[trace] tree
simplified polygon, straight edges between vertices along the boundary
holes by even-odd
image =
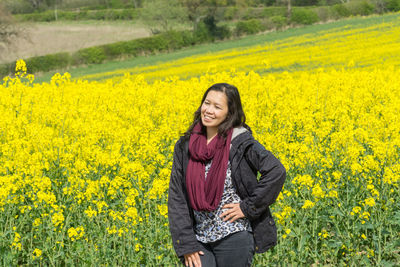
[[[17,24],[16,24],[11,15],[5,8],[0,2],[0,60],[2,55],[6,54],[4,53],[11,50],[13,42],[15,41],[17,37],[25,37],[24,29]]]
[[[228,3],[227,2],[226,0],[180,0],[180,1],[184,7],[185,7],[188,18],[192,23],[193,25],[193,30],[195,31],[199,22],[207,17],[213,17],[214,22],[215,21],[219,20],[216,18],[216,12],[219,6],[220,7],[224,6]]]
[[[287,16],[288,20],[290,20],[292,12],[291,1],[292,0],[287,0]]]
[[[54,13],[55,19],[57,22],[58,18],[58,6],[62,5],[62,1],[64,0],[46,0],[46,3],[48,7],[53,6],[54,8]]]
[[[142,6],[142,2],[144,1],[140,0],[132,0],[132,2],[135,8],[143,7]]]
[[[24,0],[27,2],[36,10],[41,8],[42,5],[46,3],[46,0]]]
[[[292,12],[292,0],[277,0],[277,5],[287,5],[287,9],[286,16],[287,16],[288,20],[290,20]]]
[[[185,16],[184,10],[180,4],[178,0],[147,0],[143,2],[143,7],[141,11],[141,17],[144,23],[148,25],[150,29],[153,34],[157,33],[161,31],[166,31],[171,30],[171,22],[174,21],[182,22],[184,20]]]

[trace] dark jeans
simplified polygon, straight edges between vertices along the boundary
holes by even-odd
[[[200,255],[202,267],[246,267],[250,266],[253,259],[254,253],[254,239],[253,234],[247,231],[242,231],[231,234],[224,238],[220,240],[210,243],[200,243],[203,247],[204,255]]]

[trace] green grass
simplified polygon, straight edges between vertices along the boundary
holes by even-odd
[[[366,17],[356,17],[323,24],[317,24],[303,27],[291,28],[281,31],[276,31],[252,36],[248,36],[240,39],[230,40],[206,44],[198,45],[182,49],[178,51],[147,56],[142,56],[119,61],[112,61],[101,64],[77,67],[66,70],[62,70],[45,73],[36,76],[35,83],[48,82],[55,73],[60,72],[69,72],[73,78],[78,78],[87,75],[131,68],[137,66],[145,66],[154,65],[161,62],[166,62],[201,54],[210,53],[237,48],[244,48],[274,41],[307,34],[317,34],[322,31],[338,29],[345,26],[349,28],[360,28],[384,22],[389,22],[400,19],[400,13],[393,14],[379,15],[374,15]]]

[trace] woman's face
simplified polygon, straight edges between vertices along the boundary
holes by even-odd
[[[217,127],[226,119],[228,112],[228,107],[226,94],[223,92],[212,90],[208,92],[208,93],[201,107],[201,119],[204,126],[209,127]]]

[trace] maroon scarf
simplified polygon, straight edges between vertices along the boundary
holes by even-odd
[[[191,207],[198,211],[204,210],[209,211],[215,210],[218,206],[222,196],[224,187],[228,162],[233,129],[229,129],[226,141],[218,134],[207,146],[207,136],[201,132],[202,125],[199,122],[194,128],[189,141],[189,147],[190,157],[187,169],[186,178],[186,185]],[[205,179],[205,162],[212,159],[213,159],[211,167],[207,175],[207,179]]]

